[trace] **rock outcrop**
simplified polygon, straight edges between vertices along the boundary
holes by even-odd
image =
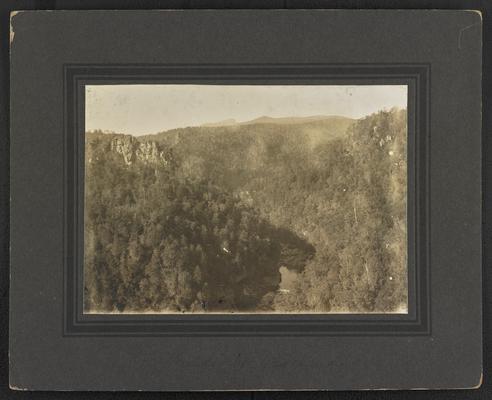
[[[147,163],[168,165],[173,161],[172,153],[169,149],[165,149],[156,142],[152,141],[144,141],[140,142],[137,138],[127,135],[119,135],[112,138],[110,144],[110,150],[116,153],[121,154],[126,164],[131,165],[137,161],[141,161]]]

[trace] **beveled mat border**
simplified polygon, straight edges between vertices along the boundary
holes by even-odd
[[[64,64],[64,71],[64,211],[64,269],[63,336],[358,336],[431,335],[430,270],[429,266],[430,248],[430,179],[429,127],[430,111],[430,64],[256,64],[130,65],[98,65]],[[84,115],[84,89],[86,84],[133,84],[167,83],[246,84],[406,84],[409,90],[408,105],[408,233],[409,314],[210,314],[188,315],[82,314],[83,235]]]

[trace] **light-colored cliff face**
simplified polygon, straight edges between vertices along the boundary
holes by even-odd
[[[122,136],[116,137],[111,140],[110,146],[110,150],[122,155],[124,160],[127,165],[130,165],[137,161],[141,161],[147,163],[161,164],[168,165],[171,161],[171,154],[163,149],[154,141],[147,141],[141,142],[132,136]]]
[[[115,152],[122,155],[126,164],[128,165],[132,164],[135,160],[134,159],[134,154],[135,140],[133,137],[125,136],[112,139],[110,143],[110,147],[111,151]]]

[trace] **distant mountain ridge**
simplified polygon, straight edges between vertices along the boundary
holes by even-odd
[[[212,123],[199,126],[192,126],[167,130],[153,134],[138,136],[138,140],[142,141],[149,140],[156,141],[171,147],[182,141],[186,137],[190,135],[195,136],[203,136],[209,138],[210,134],[214,137],[224,135],[244,135],[258,139],[263,137],[272,135],[289,136],[300,139],[299,135],[309,137],[311,141],[316,143],[325,142],[345,135],[349,127],[359,120],[340,116],[285,117],[277,118],[263,116],[250,121],[240,122],[236,122],[232,119]]]
[[[199,126],[204,127],[213,127],[228,126],[237,125],[238,123],[235,119],[231,118],[229,119],[228,119],[216,122],[202,124]]]
[[[346,117],[333,115],[315,115],[317,116],[297,117],[278,117],[262,116],[249,121],[239,122],[232,118],[221,121],[214,122],[202,124],[201,123],[200,127],[216,127],[231,126],[240,125],[263,124],[299,124],[311,122],[328,120],[335,121],[354,121],[354,119]]]

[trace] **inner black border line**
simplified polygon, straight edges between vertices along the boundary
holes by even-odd
[[[63,307],[63,336],[362,336],[431,335],[430,305],[430,193],[430,63],[417,64],[386,64],[175,64],[158,65],[134,64],[63,64],[64,94],[64,172],[63,176],[64,208],[64,284]],[[396,321],[394,317],[404,317],[408,314],[192,314],[83,314],[81,310],[79,272],[83,267],[80,262],[79,246],[80,222],[77,217],[80,209],[80,200],[78,163],[81,155],[80,137],[78,107],[78,88],[81,80],[106,82],[110,84],[151,83],[181,83],[201,81],[216,84],[238,80],[249,80],[262,84],[282,81],[286,84],[306,84],[286,81],[339,80],[355,83],[359,80],[378,79],[387,80],[415,79],[414,138],[414,206],[415,318]]]
[[[122,320],[121,322],[123,322]],[[169,320],[168,322],[170,322]],[[77,288],[78,290],[78,287]],[[354,313],[354,315],[355,315],[355,314]],[[211,322],[211,321],[210,320],[210,322]]]

